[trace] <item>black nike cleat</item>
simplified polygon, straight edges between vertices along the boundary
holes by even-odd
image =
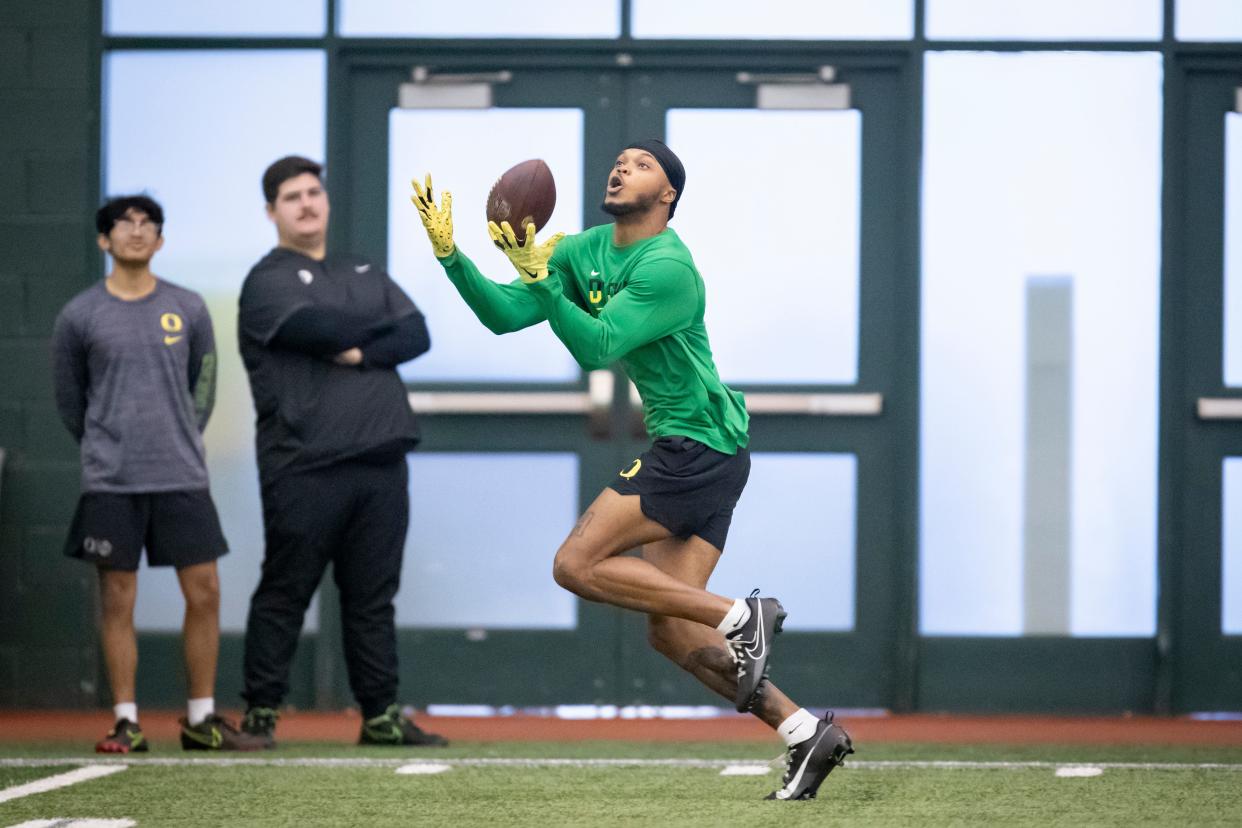
[[[726,635],[726,641],[737,665],[737,685],[735,705],[738,712],[750,711],[761,692],[761,685],[767,677],[772,640],[781,630],[786,614],[780,602],[774,598],[759,598],[757,588],[746,600],[750,613],[748,620],[738,629]]]
[[[810,738],[789,747],[786,759],[786,770],[782,778],[783,787],[764,798],[770,800],[805,800],[814,799],[820,786],[834,768],[843,765],[846,756],[854,753],[851,739],[844,729],[833,722],[833,713],[829,712],[819,723],[814,734]]]
[[[448,745],[448,741],[442,736],[422,730],[407,715],[403,714],[399,705],[393,703],[380,715],[364,721],[360,734],[359,744],[366,745],[443,747]]]
[[[241,731],[225,718],[214,713],[209,715],[197,725],[190,725],[185,717],[179,720],[181,725],[180,742],[183,750],[230,751],[252,751],[264,749],[265,743],[262,738]]]
[[[115,753],[126,754],[132,752],[145,752],[149,750],[149,745],[139,725],[127,719],[120,719],[101,741],[96,743],[95,748],[96,753]]]
[[[276,746],[274,735],[276,726],[280,713],[274,708],[258,706],[249,708],[243,717],[240,728],[242,732],[261,740],[264,748],[270,749]]]

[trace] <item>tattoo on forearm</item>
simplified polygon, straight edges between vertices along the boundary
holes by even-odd
[[[587,510],[579,519],[572,532],[573,536],[580,537],[584,536],[587,527],[594,517],[593,511]]]

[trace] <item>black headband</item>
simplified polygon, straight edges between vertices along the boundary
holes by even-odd
[[[677,191],[673,202],[669,206],[668,214],[671,219],[683,192],[686,176],[685,169],[681,161],[671,149],[661,141],[656,139],[648,139],[628,144],[624,149],[639,149],[652,155],[664,170],[671,186]]]

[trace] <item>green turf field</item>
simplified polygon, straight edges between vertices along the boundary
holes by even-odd
[[[762,776],[721,774],[728,764],[759,769],[779,749],[747,744],[463,743],[444,750],[399,751],[318,745],[290,745],[264,753],[202,757],[163,743],[122,772],[0,803],[0,827],[53,818],[130,819],[140,826],[486,826],[633,825],[653,826],[948,825],[1128,825],[1173,822],[1180,825],[1242,825],[1242,749],[1036,746],[1019,748],[922,745],[863,745],[854,763],[834,773],[813,802],[783,803],[761,801],[777,784],[778,768]],[[94,755],[57,746],[0,747],[0,791],[81,767],[64,759],[97,762]],[[1058,766],[1090,764],[1103,772],[1091,777],[1058,778]],[[448,765],[448,770],[434,774],[400,775],[397,767],[411,763]],[[48,763],[34,768],[17,762]]]

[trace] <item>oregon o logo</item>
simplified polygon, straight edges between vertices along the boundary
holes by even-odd
[[[183,323],[181,317],[174,313],[163,313],[160,318],[160,323],[163,330],[169,333],[177,333],[181,331],[183,327]]]
[[[627,470],[620,472],[620,476],[627,479],[633,478],[638,472],[641,469],[642,463],[641,459],[636,459],[633,464],[632,467]]]

